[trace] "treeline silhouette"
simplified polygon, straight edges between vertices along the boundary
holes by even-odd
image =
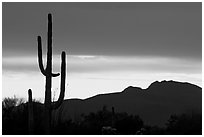
[[[28,102],[26,103],[24,102],[26,101],[20,98],[16,98],[15,96],[12,98],[7,98],[3,99],[2,104],[2,134],[9,135],[27,135],[29,134],[28,121]],[[42,116],[43,106],[40,102],[40,101],[34,99],[33,102],[34,115],[34,119],[35,123],[36,123],[34,128],[35,132],[34,134],[42,134],[43,132],[41,131],[42,127],[42,123],[41,122],[43,117]]]
[[[185,114],[177,115],[179,114],[172,114],[166,122],[166,127],[162,127],[146,125],[141,118],[137,115],[131,115],[124,112],[118,112],[112,109],[112,110],[105,106],[103,106],[102,109],[94,113],[82,114],[80,120],[72,120],[72,119],[65,121],[60,120],[57,122],[52,122],[51,130],[51,134],[56,135],[99,135],[104,134],[129,135],[133,134],[156,135],[163,135],[161,134],[168,135],[198,135],[202,134],[202,115],[197,113]],[[14,98],[5,98],[2,102],[2,135],[24,135],[29,134],[28,130],[28,103],[25,103],[22,99]],[[35,100],[33,105],[34,113],[34,122],[35,120],[34,129],[34,134],[38,135],[43,134],[42,127],[43,126],[42,119],[43,105],[39,102]]]
[[[143,127],[143,122],[141,118],[139,116],[135,115],[130,115],[124,112],[125,113],[117,113],[113,114],[112,112],[108,110],[106,106],[104,106],[103,109],[95,113],[90,113],[87,115],[82,114],[82,120],[76,123],[71,120],[64,122],[58,123],[55,127],[54,134],[88,134],[92,135],[109,134],[134,134]]]

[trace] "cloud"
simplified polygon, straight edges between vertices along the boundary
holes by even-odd
[[[135,72],[156,72],[177,73],[201,73],[201,61],[193,59],[176,58],[149,56],[103,56],[81,55],[68,55],[67,58],[67,73],[87,73],[110,72],[126,72],[126,71],[134,73]],[[39,72],[38,64],[37,59],[36,57],[29,56],[27,57],[7,57],[3,58],[2,63],[3,61],[3,73],[8,72],[19,72],[23,73],[34,72]],[[53,66],[54,71],[60,71],[60,63],[61,61],[60,56],[54,56],[53,59]],[[46,62],[46,59],[44,59],[44,62]]]
[[[88,73],[95,72],[102,72],[106,71],[109,72],[113,72],[122,71],[120,72],[126,71],[137,72],[135,71],[142,72],[173,72],[180,73],[178,72],[185,73],[197,73],[201,72],[201,62],[192,59],[168,58],[163,57],[147,56],[122,56],[96,56],[87,59],[83,59],[77,58],[75,57],[70,59],[70,66],[69,68],[70,72],[80,73],[85,72],[90,72]]]
[[[188,82],[202,86],[201,71],[201,61],[193,59],[176,58],[172,58],[151,56],[104,56],[82,55],[67,55],[67,73],[66,82],[69,86],[65,89],[70,92],[66,96],[66,98],[78,97],[79,98],[85,98],[101,93],[106,93],[116,91],[121,91],[125,88],[129,86],[138,86],[143,88],[147,88],[152,81],[161,80],[174,80],[179,81]],[[11,96],[15,94],[21,96],[27,95],[27,89],[32,88],[36,97],[42,97],[44,92],[44,86],[45,80],[40,71],[38,65],[37,58],[34,56],[21,57],[2,57],[3,67],[3,96]],[[53,59],[54,72],[60,72],[60,56],[54,56]],[[53,79],[53,88],[59,88],[59,84],[60,78],[55,78],[57,79]],[[46,60],[44,57],[44,63]]]

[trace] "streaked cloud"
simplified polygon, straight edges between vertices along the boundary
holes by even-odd
[[[129,71],[133,72],[133,73],[137,71],[140,72],[159,72],[186,73],[201,73],[201,61],[193,59],[175,58],[148,56],[104,56],[82,55],[68,55],[67,58],[67,72],[70,73],[87,73],[104,72]],[[39,71],[37,59],[36,57],[29,56],[27,57],[7,57],[3,58],[3,72],[9,71],[20,72],[27,72],[31,71],[33,72],[37,72]],[[60,56],[54,56],[53,60],[54,70],[55,71],[60,70],[60,63],[61,61]],[[44,62],[46,62],[46,60],[44,57]]]
[[[189,82],[201,86],[202,82],[201,75],[201,61],[193,59],[175,58],[162,57],[150,56],[104,56],[82,55],[67,55],[67,78],[66,82],[68,85],[66,89],[68,92],[65,96],[65,98],[86,98],[98,94],[120,91],[131,85],[132,86],[138,86],[143,88],[147,88],[151,83],[157,80],[174,80],[178,81]],[[38,63],[36,57],[32,56],[22,57],[5,57],[2,59],[3,67],[3,96],[11,96],[16,95],[25,97],[27,89],[31,88],[35,91],[34,94],[35,97],[40,98],[44,95],[44,78],[41,73],[38,67]],[[53,59],[54,71],[56,72],[60,71],[60,56],[54,56]],[[57,91],[55,96],[58,96],[59,92],[59,78],[55,78],[57,79],[53,79],[53,91]],[[45,56],[44,61],[46,62]]]

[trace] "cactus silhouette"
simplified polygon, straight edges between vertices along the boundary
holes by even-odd
[[[28,131],[30,135],[33,135],[34,133],[34,121],[33,108],[32,95],[32,91],[30,88],[28,91]]]
[[[111,120],[111,126],[114,127],[115,127],[115,109],[116,108],[112,107],[112,113],[111,117],[112,115]]]
[[[58,100],[54,103],[51,102],[51,91],[52,81],[52,77],[56,77],[60,75],[59,73],[56,74],[52,73],[52,15],[50,14],[48,14],[48,24],[47,43],[47,65],[45,69],[43,65],[42,52],[42,45],[41,38],[39,35],[37,39],[38,43],[38,61],[41,72],[46,78],[45,92],[44,111],[44,126],[45,134],[50,134],[51,124],[51,113],[53,109],[57,109],[62,103],[64,98],[65,90],[65,86],[66,68],[66,53],[63,51],[61,54],[61,60],[62,58],[61,65],[61,81],[60,94]]]

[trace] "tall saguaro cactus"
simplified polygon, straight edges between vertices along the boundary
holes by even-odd
[[[60,75],[59,73],[56,74],[52,73],[52,15],[50,14],[48,14],[48,24],[47,43],[47,65],[45,69],[43,65],[42,52],[42,45],[41,38],[39,35],[37,39],[38,43],[38,57],[39,67],[41,71],[41,72],[46,78],[45,92],[44,111],[44,118],[45,134],[50,134],[51,124],[51,112],[53,109],[57,109],[62,103],[64,98],[65,88],[66,67],[66,53],[63,51],[61,54],[61,60],[62,58],[61,65],[61,81],[60,94],[58,99],[57,102],[53,103],[51,101],[51,91],[52,81],[52,77],[56,77]]]

